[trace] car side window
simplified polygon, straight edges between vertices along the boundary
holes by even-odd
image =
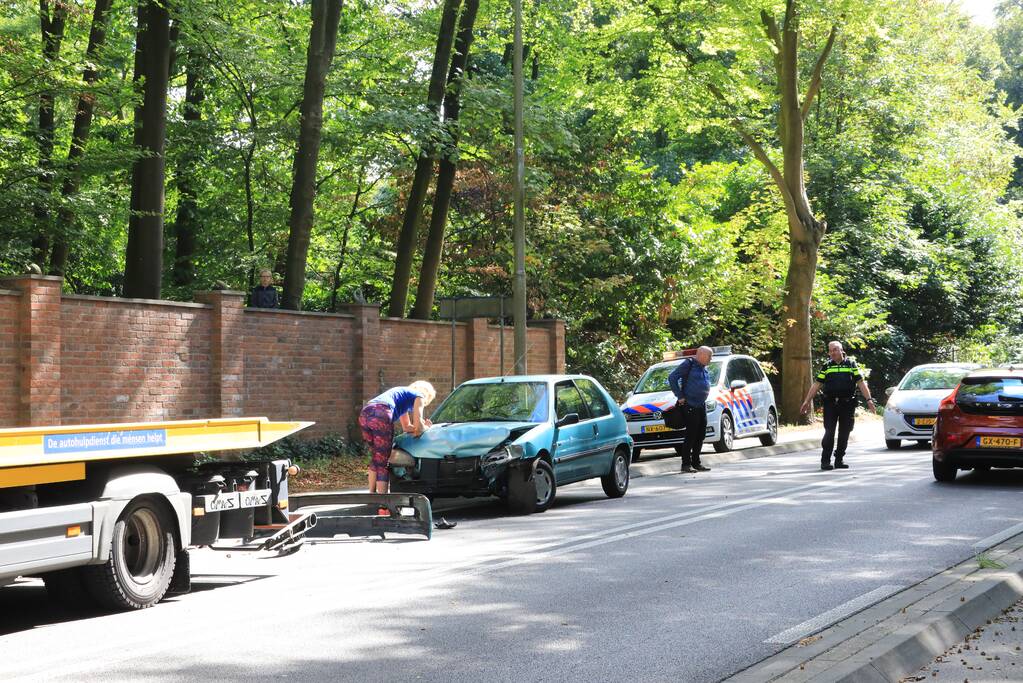
[[[581,379],[574,381],[582,394],[592,417],[602,417],[610,414],[611,410],[607,402],[599,388],[590,380]]]
[[[758,365],[753,359],[745,358],[747,359],[743,359],[744,370],[743,377],[747,382],[749,384],[760,382],[763,378]]]
[[[746,380],[742,368],[742,359],[734,358],[728,362],[725,377],[725,386],[726,388],[730,387],[732,382],[738,380]]]
[[[589,415],[584,401],[575,385],[570,382],[557,384],[555,388],[556,394],[556,399],[555,403],[557,419],[563,419],[567,414],[575,413],[579,415],[580,420],[588,419]]]

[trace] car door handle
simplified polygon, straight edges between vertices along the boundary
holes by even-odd
[[[592,424],[593,435],[596,436],[598,435],[598,427],[595,423],[593,426]]]

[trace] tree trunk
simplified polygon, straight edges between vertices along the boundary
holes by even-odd
[[[426,194],[432,174],[436,151],[435,142],[431,139],[425,142],[419,154],[396,247],[396,261],[388,312],[389,317],[404,317],[414,252],[417,242],[418,227]],[[445,0],[443,8],[437,43],[428,91],[427,106],[432,115],[438,115],[443,97],[458,13],[461,0]]]
[[[432,311],[438,275],[443,249],[444,236],[456,172],[456,163],[459,136],[458,123],[460,108],[460,95],[466,72],[473,35],[474,25],[479,6],[479,0],[466,0],[459,22],[458,32],[443,102],[444,108],[445,125],[449,138],[450,149],[441,157],[434,201],[415,302],[411,318],[428,320]]]
[[[290,203],[289,238],[282,307],[300,311],[305,282],[305,270],[312,226],[318,156],[322,129],[322,110],[326,77],[333,59],[342,4],[342,0],[313,0],[310,36],[301,109],[299,140],[294,162],[293,181]]]
[[[193,259],[195,248],[195,238],[199,228],[197,195],[194,184],[197,162],[197,158],[195,141],[188,139],[176,174],[179,196],[177,210],[173,229],[176,237],[175,252],[175,260],[172,273],[172,280],[175,285],[186,286],[193,284],[195,274]],[[201,118],[201,107],[204,100],[204,91],[201,81],[202,60],[195,51],[189,50],[186,62],[186,85],[183,114],[186,130],[195,129]]]
[[[53,163],[54,134],[55,130],[54,105],[55,96],[53,91],[47,88],[42,91],[39,97],[38,122],[36,137],[39,150],[39,197],[34,204],[33,212],[36,223],[37,236],[33,241],[33,261],[45,272],[52,230],[49,205],[54,176]],[[49,0],[39,0],[39,9],[43,59],[48,69],[52,69],[58,56],[64,32],[66,16],[66,8],[63,2],[57,2],[51,14]]]
[[[64,276],[68,257],[69,231],[76,217],[70,207],[70,200],[77,193],[81,178],[80,166],[90,132],[95,103],[95,95],[87,91],[78,97],[71,141],[67,157],[67,166],[61,192],[62,196],[62,205],[59,211],[52,253],[50,259],[50,274]],[[89,42],[85,55],[85,65],[82,77],[87,89],[93,87],[98,78],[98,72],[94,66],[98,60],[98,54],[105,41],[109,11],[113,0],[96,0],[90,30]]]
[[[783,302],[782,318],[785,330],[783,340],[781,378],[782,398],[780,408],[780,419],[790,423],[801,419],[800,407],[804,396],[811,382],[811,335],[809,307],[814,285],[817,256],[817,244],[810,242],[791,242],[789,263],[786,281],[786,290]]]
[[[171,45],[169,14],[165,3],[158,0],[139,0],[135,80],[143,79],[143,97],[141,107],[136,107],[134,144],[141,155],[132,166],[132,197],[126,253],[124,297],[157,299],[161,295],[165,164],[164,151],[166,123],[166,103]]]

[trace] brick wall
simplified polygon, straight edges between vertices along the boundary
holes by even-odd
[[[19,381],[18,372],[20,340],[19,336],[20,302],[20,292],[9,290],[0,290],[0,425],[15,425],[19,418],[19,402],[18,393]]]
[[[212,413],[211,373],[210,307],[199,304],[159,302],[65,295],[61,303],[61,422],[65,424],[186,419],[208,416]]]
[[[62,295],[58,277],[24,276],[0,282],[0,327],[0,427],[184,419],[243,415],[316,421],[308,436],[336,432],[350,434],[362,402],[384,389],[420,378],[433,382],[441,400],[451,389],[451,324],[381,318],[378,306],[351,306],[349,314],[329,314],[244,308],[243,292],[198,292],[199,304]],[[477,320],[455,324],[455,383],[475,377],[501,374],[499,328]],[[559,321],[541,321],[528,329],[528,361],[530,373],[564,372],[564,325]],[[505,329],[505,374],[513,367],[512,328]]]

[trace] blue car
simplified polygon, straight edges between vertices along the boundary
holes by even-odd
[[[395,492],[419,493],[432,497],[456,497],[497,496],[506,499],[511,511],[521,514],[544,511],[552,504],[558,486],[599,477],[605,493],[612,498],[624,496],[628,487],[632,444],[622,412],[601,385],[592,378],[579,375],[544,375],[477,379],[461,384],[437,409],[432,417],[434,425],[417,438],[407,433],[397,439],[390,459],[391,489]]]

